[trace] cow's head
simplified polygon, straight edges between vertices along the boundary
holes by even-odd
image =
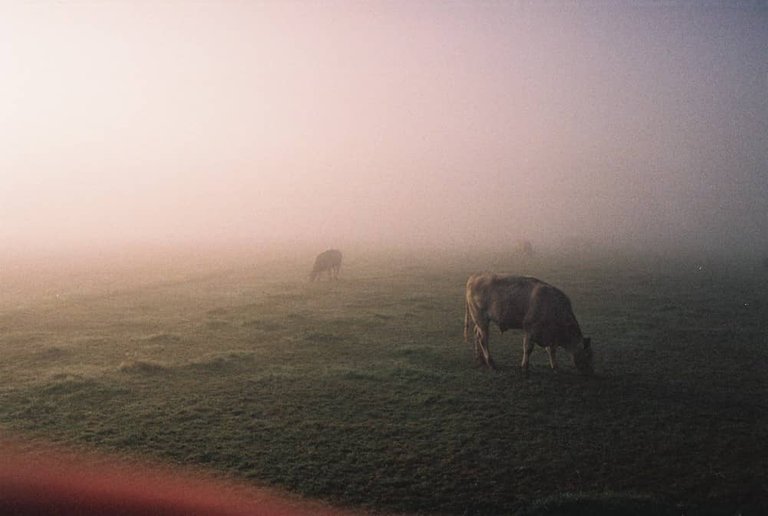
[[[591,375],[593,374],[593,355],[591,347],[591,339],[587,337],[581,339],[581,342],[573,356],[574,363],[576,367],[582,374]]]

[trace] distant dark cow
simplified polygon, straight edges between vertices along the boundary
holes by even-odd
[[[530,257],[534,255],[533,247],[531,241],[527,240],[518,240],[515,245],[515,250],[516,254],[526,257]]]
[[[342,261],[342,254],[339,250],[331,249],[321,253],[316,257],[313,268],[310,274],[310,281],[313,281],[318,278],[321,273],[328,271],[329,279],[338,279],[338,276]]]
[[[570,353],[578,370],[585,374],[592,374],[592,352],[589,338],[584,338],[579,325],[573,313],[569,298],[560,290],[536,278],[488,273],[480,273],[469,276],[466,286],[465,340],[469,343],[470,333],[474,326],[474,352],[476,360],[482,360],[491,370],[495,367],[488,348],[490,321],[496,322],[502,333],[510,328],[524,330],[522,369],[527,375],[529,358],[535,343],[545,348],[548,352],[550,364],[553,370],[557,370],[556,347],[561,346]]]

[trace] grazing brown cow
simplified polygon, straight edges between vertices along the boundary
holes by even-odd
[[[556,346],[564,347],[572,356],[575,366],[584,374],[592,374],[592,352],[589,338],[584,338],[579,325],[573,313],[569,298],[561,291],[555,287],[535,278],[510,275],[499,275],[492,273],[479,273],[469,276],[466,286],[465,341],[469,342],[470,331],[474,325],[474,348],[475,358],[483,361],[491,370],[495,367],[489,353],[488,346],[490,322],[495,322],[502,332],[512,328],[524,330],[522,369],[527,375],[529,358],[535,343],[545,348],[548,352],[550,364],[553,370],[557,369]]]
[[[317,279],[322,272],[328,272],[329,276],[329,279],[338,279],[338,275],[340,270],[342,259],[342,253],[338,250],[332,248],[321,253],[316,257],[313,268],[310,274],[310,281]]]

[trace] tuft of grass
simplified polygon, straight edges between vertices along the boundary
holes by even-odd
[[[155,344],[166,344],[179,342],[181,340],[180,336],[174,334],[164,333],[159,333],[148,336],[143,339],[147,342]]]
[[[54,361],[59,360],[71,354],[71,351],[62,348],[58,346],[51,346],[42,349],[34,355],[41,360],[50,360]]]
[[[261,330],[267,332],[278,330],[283,328],[283,325],[274,321],[265,320],[259,319],[250,319],[242,323],[242,326],[251,329]]]
[[[118,366],[118,370],[124,373],[142,375],[150,375],[165,374],[170,370],[166,365],[154,362],[139,360],[131,360],[123,362]]]
[[[254,353],[247,351],[230,351],[232,352],[210,354],[196,361],[191,362],[189,366],[195,369],[214,372],[220,372],[228,370],[235,370],[247,367],[254,359]]]

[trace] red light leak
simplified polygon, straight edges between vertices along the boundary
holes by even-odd
[[[255,487],[215,477],[211,474],[189,468],[175,467],[103,454],[77,452],[34,441],[10,440],[0,436],[0,513],[20,515],[45,514],[70,515],[185,515],[313,515],[339,516],[352,513],[319,502],[302,499],[270,489]]]

